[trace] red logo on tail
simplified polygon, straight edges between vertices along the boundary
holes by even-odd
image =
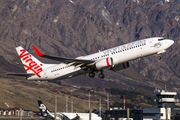
[[[42,64],[38,65],[31,57],[30,53],[24,53],[27,51],[25,49],[21,49],[20,52],[22,53],[18,56],[21,58],[22,58],[22,60],[26,62],[27,64],[28,62],[28,65],[24,64],[23,65],[27,68],[26,71],[31,70],[39,77],[42,77],[38,74],[43,71],[42,66],[41,68]]]

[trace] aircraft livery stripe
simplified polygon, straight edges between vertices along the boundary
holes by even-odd
[[[109,59],[109,57],[107,57],[106,60],[108,66],[110,66]]]

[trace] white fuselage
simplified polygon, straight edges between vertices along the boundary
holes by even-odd
[[[153,38],[149,38],[141,40],[140,40],[126,44],[116,47],[95,53],[90,55],[79,57],[77,58],[88,60],[92,60],[96,61],[109,57],[113,58],[113,62],[114,66],[118,65],[118,64],[130,61],[143,57],[148,56],[154,54],[159,54],[165,52],[165,50],[171,46],[174,42],[173,40],[165,39],[161,37],[155,37]],[[73,77],[84,74],[89,72],[89,70],[82,70],[80,67],[76,68],[74,67],[76,66],[68,66],[67,64],[61,63],[60,63],[45,69],[40,73],[38,74],[42,77],[34,76],[27,78],[30,80],[59,80]]]
[[[67,119],[71,119],[69,120],[76,118],[77,114],[80,118],[80,120],[89,120],[89,113],[57,113],[56,119],[59,120],[65,120],[63,119],[65,115],[67,117],[69,118]],[[95,113],[91,113],[91,119],[94,120],[102,120],[102,118],[96,114]],[[51,117],[54,118],[55,117],[54,113],[52,113],[48,112]]]
[[[89,120],[89,115],[90,117],[89,113],[62,113],[65,115],[70,119],[72,119],[76,117],[77,114],[80,118],[80,120]],[[95,113],[91,113],[91,119],[94,120],[102,120],[102,118],[96,114]]]

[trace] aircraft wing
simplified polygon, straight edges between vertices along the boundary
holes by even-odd
[[[73,63],[70,65],[79,65],[77,64],[89,65],[95,63],[95,61],[90,60],[78,59],[74,58],[70,58],[55,56],[48,55],[42,54],[33,44],[33,47],[35,50],[38,56],[47,58],[53,60],[60,61],[67,64],[69,63]]]
[[[31,73],[8,73],[10,74],[6,74],[9,75],[18,76],[27,77],[27,78],[32,76],[37,74]]]

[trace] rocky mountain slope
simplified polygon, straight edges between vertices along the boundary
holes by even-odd
[[[169,88],[179,90],[180,78],[179,51],[180,15],[179,16],[180,8],[180,0],[171,0],[170,2],[166,2],[163,0],[89,0],[0,0],[0,65],[1,77],[6,77],[6,72],[25,72],[16,52],[14,47],[21,45],[43,62],[48,63],[58,63],[58,62],[40,58],[36,54],[31,45],[36,45],[41,51],[47,54],[56,55],[64,57],[73,57],[73,58],[97,52],[98,50],[102,50],[147,37],[162,36],[174,40],[175,44],[162,55],[162,60],[157,60],[156,55],[136,60],[130,62],[130,68],[115,73],[108,70],[105,71],[106,77],[103,81],[97,78],[90,79],[86,74],[86,77],[81,76],[63,81],[67,84],[80,85],[86,85],[90,87],[97,86],[123,88],[131,89],[140,88],[148,90],[152,90],[156,87],[162,88],[166,83]]]

